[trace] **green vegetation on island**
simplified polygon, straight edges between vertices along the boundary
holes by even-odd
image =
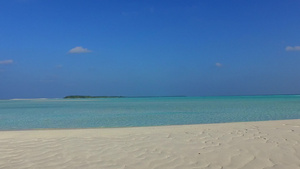
[[[89,96],[75,95],[70,95],[72,96],[67,96],[63,98],[66,99],[73,99],[88,98],[123,98],[123,96]]]

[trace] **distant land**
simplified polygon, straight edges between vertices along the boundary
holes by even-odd
[[[187,96],[182,95],[166,96],[97,96],[79,95],[68,95],[70,96],[65,96],[64,99],[72,99],[89,98],[143,98],[164,97],[189,97]],[[271,96],[300,96],[300,94],[266,94],[262,95],[228,95],[210,96],[192,96],[195,97],[236,97],[248,97]],[[27,100],[25,99],[10,99],[13,100]],[[41,99],[45,99],[47,98],[43,98]]]
[[[159,97],[187,97],[185,96],[94,96],[78,95],[71,95],[69,96],[65,96],[64,99],[73,99],[88,98],[144,98]]]
[[[64,99],[71,99],[86,98],[124,98],[124,96],[90,96],[76,95],[72,95],[70,96],[65,96]]]

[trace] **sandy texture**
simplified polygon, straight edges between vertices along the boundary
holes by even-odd
[[[78,168],[83,169],[95,168],[145,169],[149,168],[166,169],[187,169],[198,168],[231,169],[235,168],[264,169],[270,168],[287,169],[300,169],[300,120],[286,120],[282,121],[254,122],[240,123],[194,125],[157,127],[124,128],[104,129],[84,129],[62,130],[43,130],[21,131],[0,131],[0,168],[3,169],[11,168],[18,169],[26,168],[49,169],[67,168],[72,169]]]

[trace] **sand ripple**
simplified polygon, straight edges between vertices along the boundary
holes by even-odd
[[[51,169],[55,168],[68,169],[84,168],[87,169],[102,168],[115,169],[142,169],[146,168],[153,169],[182,169],[203,168],[222,169],[243,168],[256,169],[261,168],[295,169],[300,168],[300,120],[287,120],[283,121],[257,122],[237,123],[198,125],[155,127],[127,128],[107,129],[53,130],[11,131],[0,131],[0,169],[26,169],[31,168],[42,169]]]

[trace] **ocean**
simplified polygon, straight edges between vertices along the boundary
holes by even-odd
[[[296,119],[300,118],[300,95],[280,95],[278,96],[231,96],[209,97],[151,97],[129,98],[116,98],[74,99],[42,99],[20,100],[0,100],[0,130],[16,130],[39,129],[54,129],[77,128],[96,128],[119,127],[159,126],[166,125],[177,125],[196,124],[258,121]]]

